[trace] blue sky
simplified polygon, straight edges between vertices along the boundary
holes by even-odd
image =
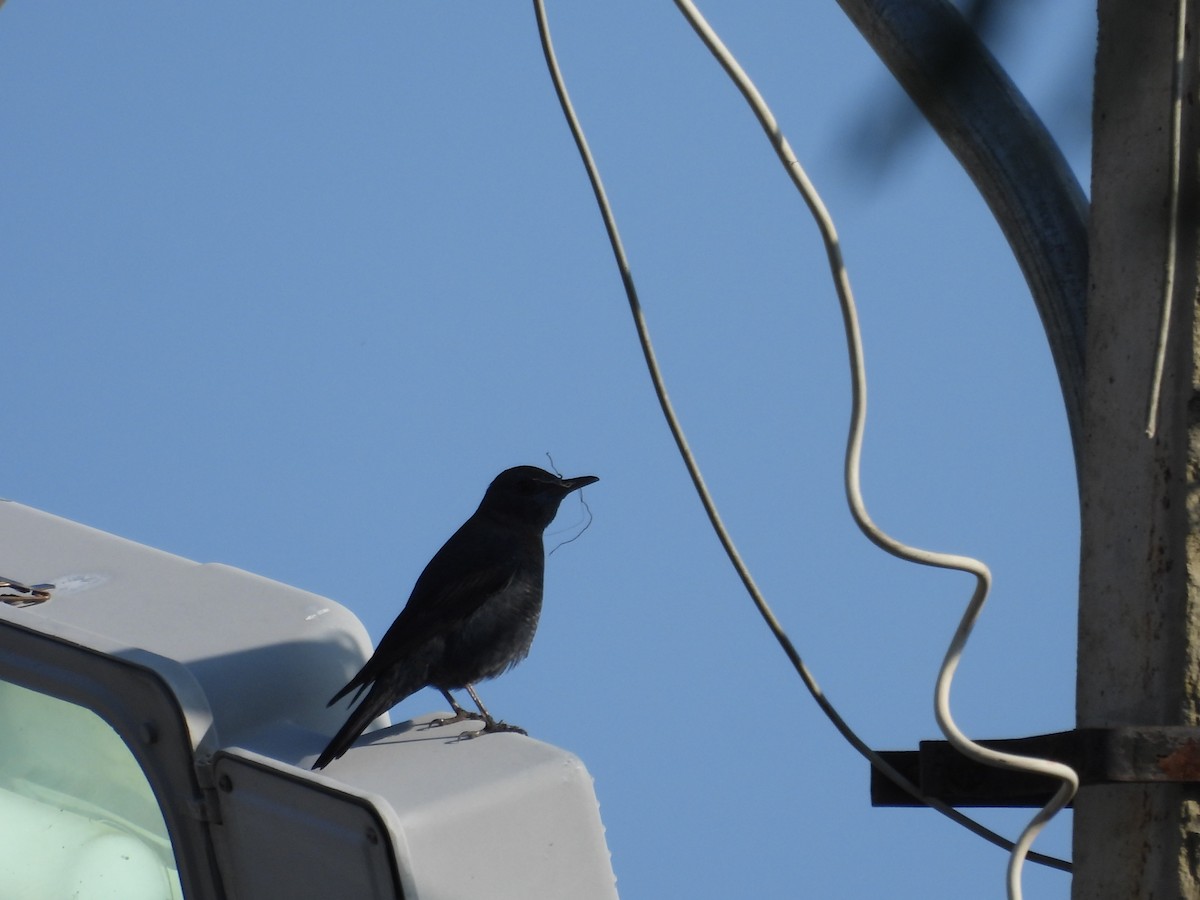
[[[197,560],[225,562],[335,599],[354,610],[378,640],[427,561],[505,466],[553,460],[568,475],[596,473],[590,530],[550,558],[543,622],[529,660],[480,692],[494,712],[579,755],[594,774],[621,896],[1003,897],[1004,854],[929,811],[870,808],[867,768],[821,717],[751,607],[709,529],[657,409],[597,212],[545,72],[529,4],[56,4],[13,1],[0,10],[0,287],[6,319],[0,398],[9,430],[0,495]],[[748,563],[826,691],[873,747],[906,749],[936,735],[932,679],[972,587],[969,576],[912,567],[882,555],[856,531],[844,507],[840,477],[850,394],[840,318],[816,231],[741,99],[669,2],[550,5],[558,56],[614,203],[668,385],[707,478]],[[835,4],[713,2],[700,7],[761,88],[836,219],[860,308],[870,383],[863,484],[874,519],[908,543],[981,557],[994,569],[995,590],[955,682],[955,712],[968,734],[1007,738],[1073,725],[1078,516],[1073,467],[1059,389],[1036,311],[998,228],[958,165],[924,127],[879,166],[865,124],[892,114],[903,97]],[[1087,2],[1019,2],[995,50],[1053,129],[1086,185],[1092,12]],[[1068,876],[1028,866],[1027,897],[1067,898]],[[1069,814],[1053,824],[1036,849],[1069,854]],[[395,710],[397,720],[445,705],[425,691]],[[980,811],[990,826],[1015,835],[1025,813]],[[557,544],[584,514],[569,501],[547,540]]]

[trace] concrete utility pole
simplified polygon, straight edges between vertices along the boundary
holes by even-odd
[[[1184,73],[1181,198],[1174,303],[1156,437],[1147,438],[1145,429],[1162,300],[1169,228],[1171,101],[1178,0],[1100,0],[1095,92],[1090,263],[1080,484],[1082,527],[1077,698],[1077,726],[1200,726],[1200,504],[1196,492],[1200,461],[1200,404],[1196,392],[1197,164],[1196,43],[1188,40]],[[1075,801],[1073,898],[1200,898],[1200,783],[1085,785]],[[1187,21],[1200,25],[1196,1],[1188,0]]]

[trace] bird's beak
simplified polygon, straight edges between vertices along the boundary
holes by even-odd
[[[562,485],[566,488],[568,493],[596,482],[600,479],[595,476],[587,475],[589,476],[582,476],[566,479],[562,479]]]

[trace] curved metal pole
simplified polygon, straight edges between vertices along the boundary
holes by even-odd
[[[1088,262],[1088,202],[1066,161],[1039,118],[960,13],[947,0],[838,0],[840,5],[974,181],[1007,238],[1029,286],[1047,334],[1063,394],[1078,472],[1082,437],[1085,318]]]

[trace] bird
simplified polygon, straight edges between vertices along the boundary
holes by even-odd
[[[408,600],[368,661],[328,702],[329,707],[354,690],[355,698],[367,693],[311,767],[320,770],[343,755],[373,720],[408,696],[427,686],[438,688],[450,704],[454,715],[430,724],[442,725],[467,719],[484,720],[483,732],[526,732],[518,727],[494,719],[481,702],[473,685],[507,671],[528,655],[542,607],[545,558],[543,535],[566,495],[600,480],[592,475],[564,478],[534,466],[517,466],[501,472],[489,485],[478,508],[432,558],[418,578]],[[464,688],[481,711],[477,714],[464,710],[449,692]]]

